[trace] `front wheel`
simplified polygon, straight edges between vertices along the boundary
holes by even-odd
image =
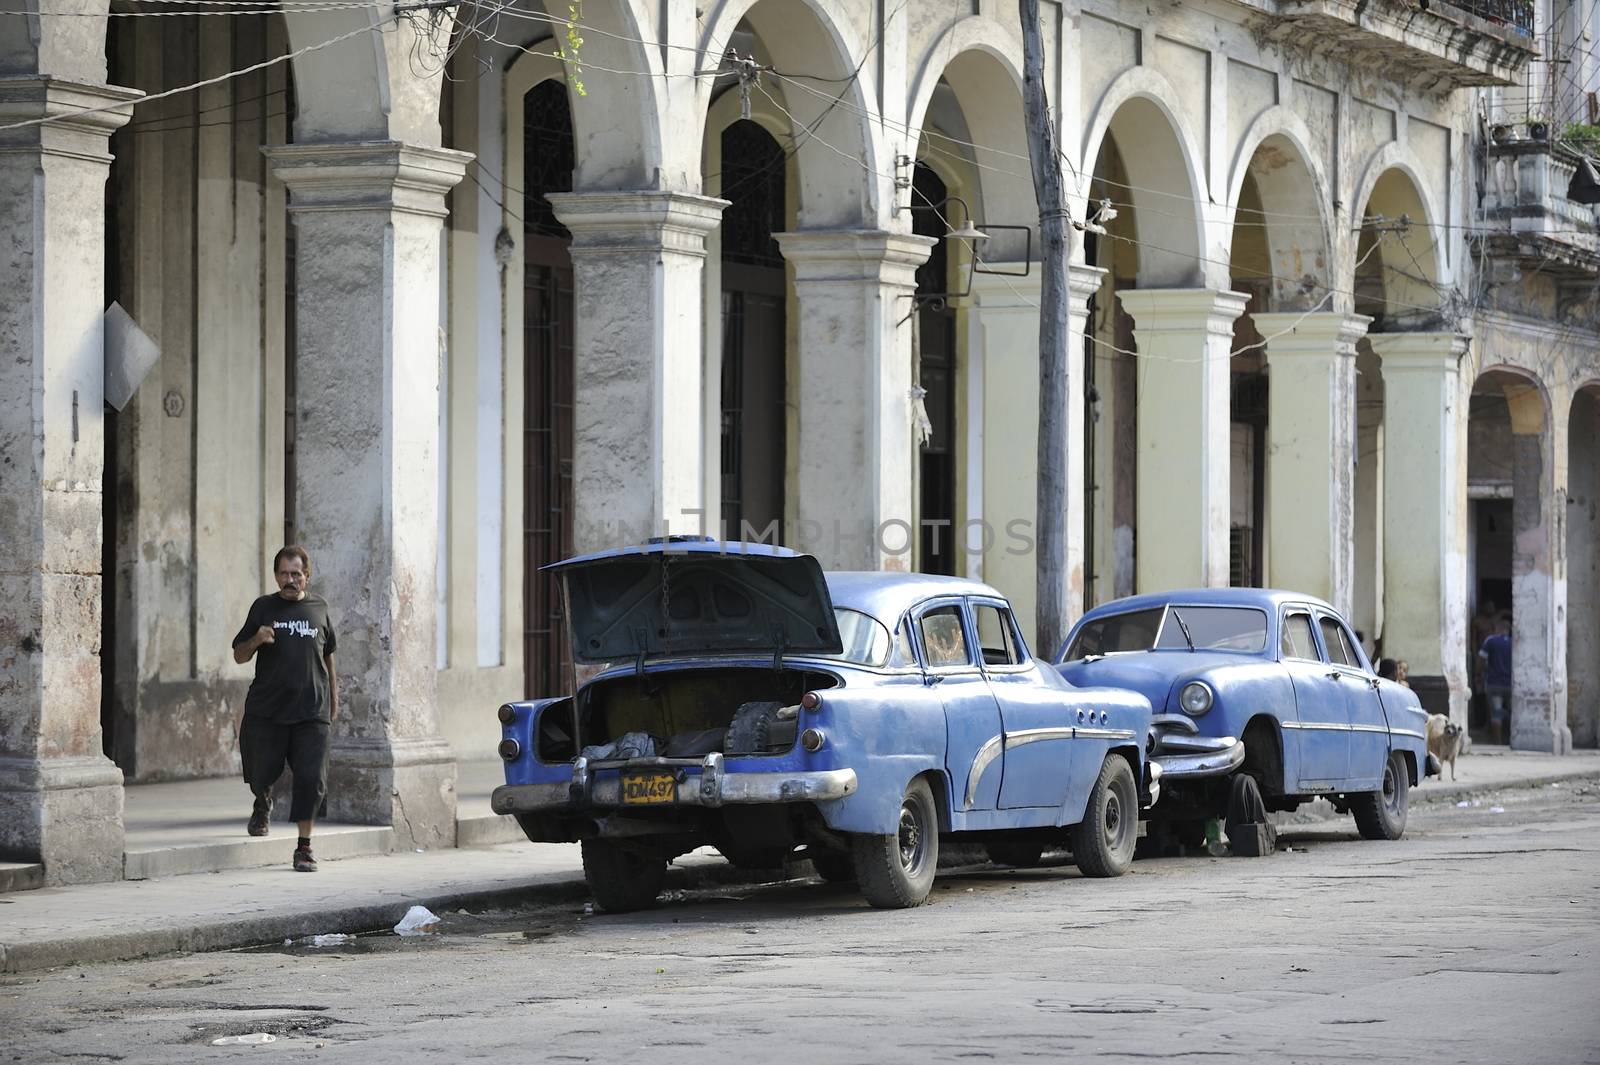
[[[1131,864],[1137,842],[1138,802],[1136,781],[1127,761],[1118,754],[1107,756],[1090,794],[1082,821],[1072,829],[1072,851],[1081,872],[1088,877],[1114,877],[1124,874]]]
[[[1390,752],[1386,763],[1380,791],[1351,795],[1349,804],[1361,837],[1370,840],[1398,840],[1403,834],[1407,821],[1409,798],[1409,775],[1404,760],[1398,752]]]
[[[605,840],[587,839],[581,842],[582,863],[586,881],[599,909],[612,913],[624,913],[653,906],[664,884],[667,864],[666,859],[649,857]]]
[[[938,819],[932,791],[925,779],[920,778],[911,782],[904,796],[897,832],[888,835],[860,834],[851,838],[855,871],[862,894],[873,908],[907,908],[921,905],[930,893],[938,861]]]

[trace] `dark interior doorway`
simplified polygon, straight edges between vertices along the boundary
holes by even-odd
[[[956,541],[956,313],[947,300],[936,296],[951,291],[947,243],[943,238],[950,229],[942,206],[949,193],[945,184],[931,168],[919,162],[913,176],[912,227],[915,234],[936,239],[928,259],[917,271],[918,350],[916,354],[919,386],[926,392],[923,398],[932,433],[919,450],[919,505],[920,571],[951,576],[957,572],[956,563],[960,545]]]
[[[783,230],[785,216],[787,156],[776,140],[757,122],[739,119],[722,132],[722,197],[730,202],[722,217],[722,357],[720,437],[722,526],[727,537],[781,543],[785,496],[786,433],[786,324],[784,260],[772,233]]]
[[[527,697],[546,697],[573,691],[575,680],[558,581],[542,567],[573,554],[572,495],[574,346],[573,341],[574,293],[569,231],[557,220],[545,194],[571,190],[575,156],[570,110],[565,83],[549,80],[537,85],[525,95],[523,231],[524,283],[524,653]]]

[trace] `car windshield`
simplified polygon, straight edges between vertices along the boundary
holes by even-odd
[[[840,654],[821,656],[827,658],[841,660],[871,667],[880,668],[888,664],[893,645],[888,629],[875,619],[859,611],[846,608],[835,608],[835,620],[840,633],[843,650]]]
[[[1195,650],[1216,650],[1261,652],[1266,646],[1266,615],[1263,611],[1247,607],[1185,606],[1180,604],[1114,614],[1086,622],[1075,637],[1066,656],[1067,662],[1088,657],[1151,650],[1189,650],[1191,639]]]

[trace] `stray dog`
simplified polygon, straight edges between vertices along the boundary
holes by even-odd
[[[1449,720],[1445,714],[1436,714],[1429,715],[1426,732],[1428,752],[1438,758],[1441,768],[1441,780],[1444,763],[1448,762],[1451,770],[1451,781],[1456,780],[1456,758],[1461,753],[1464,741],[1462,728]]]

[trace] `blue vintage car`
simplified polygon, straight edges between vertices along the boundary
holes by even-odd
[[[737,863],[770,867],[799,852],[829,880],[854,880],[875,907],[908,907],[924,902],[934,879],[941,837],[953,835],[986,844],[993,859],[1031,865],[1048,845],[1068,843],[1082,872],[1092,876],[1119,876],[1133,859],[1140,809],[1158,797],[1160,785],[1143,752],[1152,712],[1145,697],[1123,689],[1078,690],[1028,653],[1005,598],[975,581],[908,573],[823,573],[815,558],[768,545],[676,540],[575,558],[553,566],[564,578],[574,656],[600,670],[571,696],[507,704],[499,709],[506,783],[491,796],[494,811],[514,815],[532,841],[581,841],[586,879],[599,906],[611,912],[638,909],[656,900],[669,859],[710,843]]]
[[[1155,708],[1149,753],[1160,769],[1165,796],[1154,824],[1191,846],[1202,837],[1206,820],[1225,816],[1235,822],[1254,820],[1236,806],[1255,790],[1268,810],[1290,810],[1316,796],[1328,797],[1339,811],[1352,813],[1363,838],[1398,839],[1407,820],[1408,789],[1434,768],[1425,749],[1425,714],[1411,689],[1376,676],[1346,621],[1327,602],[1287,592],[1244,588],[1213,588],[1136,596],[1104,604],[1087,613],[1073,628],[1057,658],[1062,676],[1075,685],[1116,686],[1145,695]],[[1254,787],[1236,787],[1242,774]]]

